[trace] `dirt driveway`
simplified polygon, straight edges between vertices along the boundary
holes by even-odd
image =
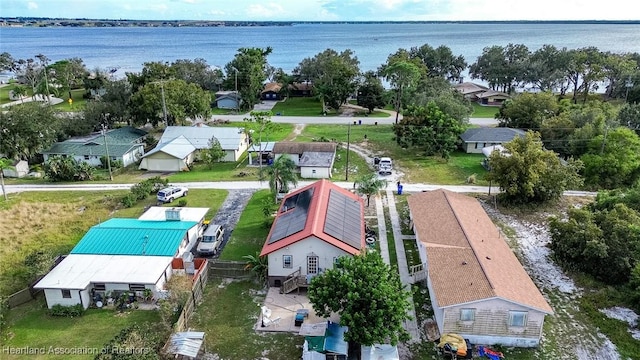
[[[253,189],[237,189],[235,190],[228,190],[229,192],[227,197],[212,220],[212,223],[219,224],[223,226],[225,230],[224,240],[218,253],[220,253],[226,245],[230,237],[238,222],[240,217],[252,195],[257,190]]]

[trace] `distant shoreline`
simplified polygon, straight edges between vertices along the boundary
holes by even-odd
[[[11,17],[0,17],[0,27],[232,27],[255,26],[289,26],[305,24],[579,24],[636,25],[640,24],[640,20],[537,20],[469,21],[370,21],[238,21],[194,20],[146,20],[124,19],[87,19],[53,18]]]

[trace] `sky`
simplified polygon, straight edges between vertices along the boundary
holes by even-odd
[[[470,20],[640,20],[640,2],[635,0],[499,0],[488,1],[484,0],[0,0],[0,17],[32,17],[155,20],[216,20],[239,21],[427,21]]]

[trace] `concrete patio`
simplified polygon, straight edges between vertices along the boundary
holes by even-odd
[[[302,327],[300,326],[295,326],[295,316],[297,311],[301,309],[305,309],[309,310],[308,317],[304,319],[303,325],[324,323],[328,320],[335,322],[339,322],[338,314],[334,314],[328,319],[321,318],[315,315],[311,303],[306,295],[306,291],[301,291],[299,295],[296,291],[289,294],[280,294],[280,288],[272,287],[268,291],[264,303],[257,306],[255,311],[258,315],[257,321],[254,327],[256,331],[281,332],[290,332],[298,334]],[[271,319],[274,320],[279,318],[280,320],[262,328],[261,308],[259,308],[264,305],[271,310]]]

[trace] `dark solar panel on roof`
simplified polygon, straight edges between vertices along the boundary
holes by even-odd
[[[328,205],[326,219],[323,231],[327,234],[357,249],[360,249],[362,236],[362,223],[360,211],[360,203],[344,194],[332,189],[330,192]]]
[[[273,225],[274,227],[268,242],[270,244],[285,238],[303,230],[305,226],[308,215],[308,211],[311,200],[313,196],[314,188],[311,188],[294,195],[286,199],[280,214]]]

